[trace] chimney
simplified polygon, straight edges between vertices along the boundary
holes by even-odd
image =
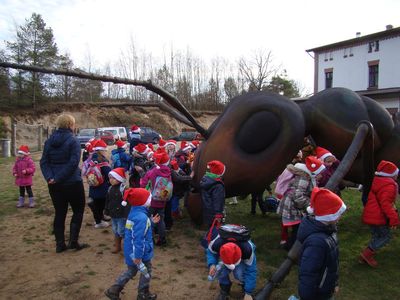
[[[390,30],[393,29],[393,25],[389,24],[387,25],[386,26],[386,30]]]
[[[361,32],[356,32],[356,36],[358,39],[361,35]]]

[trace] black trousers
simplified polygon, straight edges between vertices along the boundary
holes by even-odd
[[[104,211],[106,198],[104,197],[102,198],[97,198],[91,199],[94,201],[91,201],[88,205],[92,211],[96,224],[102,223],[101,222],[104,217]]]
[[[34,197],[33,196],[33,194],[31,186],[19,186],[19,189],[20,197],[25,197],[25,189],[27,193],[30,198]]]
[[[78,240],[84,213],[85,199],[84,187],[82,182],[77,182],[69,185],[55,184],[48,185],[49,191],[55,210],[55,214],[53,226],[54,226],[54,232],[57,243],[64,243],[65,241],[64,233],[65,229],[65,221],[68,210],[68,205],[70,205],[73,213],[70,224],[70,241],[77,242]]]
[[[255,214],[256,212],[256,208],[257,202],[262,213],[265,213],[265,210],[263,206],[263,193],[252,193],[251,196],[251,214]]]

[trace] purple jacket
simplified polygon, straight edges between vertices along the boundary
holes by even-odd
[[[35,170],[35,165],[31,157],[27,156],[22,156],[24,157],[17,157],[16,161],[13,168],[13,175],[15,176],[16,173],[16,182],[15,182],[17,186],[32,186],[32,178],[34,174]],[[24,175],[23,172],[25,169],[26,173]]]
[[[158,176],[169,178],[167,177],[171,177],[171,171],[169,167],[169,166],[160,165],[159,168],[155,167],[148,171],[145,176],[141,179],[140,183],[140,187],[145,188],[149,181],[153,182],[152,183],[152,186],[154,186],[155,181]],[[152,200],[151,203],[151,207],[158,208],[162,208],[166,205],[164,201],[158,201]]]

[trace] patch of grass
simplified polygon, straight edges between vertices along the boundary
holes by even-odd
[[[184,271],[180,269],[177,269],[176,272],[178,274],[182,274]]]
[[[195,288],[196,286],[196,284],[192,283],[193,284],[188,284],[187,287],[190,288]]]
[[[170,260],[171,263],[175,263],[178,262],[178,259],[175,258]]]
[[[400,251],[400,241],[398,231],[393,232],[393,238],[389,245],[378,252],[376,258],[380,265],[378,269],[372,269],[366,265],[358,264],[358,256],[361,250],[367,245],[370,238],[369,227],[361,223],[361,216],[363,207],[360,199],[361,195],[356,189],[345,189],[342,194],[342,198],[348,207],[338,226],[338,231],[340,254],[340,272],[339,276],[340,288],[340,299],[392,299],[394,295],[400,295],[400,286],[393,283],[391,279],[399,277],[398,265],[393,260],[397,258]],[[227,205],[227,223],[243,224],[251,229],[252,239],[256,246],[258,269],[258,288],[262,287],[285,259],[287,253],[279,247],[281,218],[277,214],[268,213],[264,218],[258,209],[256,216],[250,215],[250,202],[248,197],[246,200],[239,199],[237,206]],[[274,291],[271,299],[286,299],[297,291],[297,266],[293,266],[292,270],[282,283]]]
[[[85,274],[92,276],[96,275],[96,272],[94,271],[89,271]]]
[[[79,289],[89,289],[90,287],[90,285],[83,285],[79,287],[81,288]]]

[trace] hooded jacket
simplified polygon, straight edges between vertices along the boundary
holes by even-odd
[[[127,172],[129,170],[133,160],[131,156],[126,153],[125,149],[121,148],[116,148],[118,149],[113,149],[111,152],[111,156],[118,155],[121,165],[119,166],[115,166],[114,164],[113,168],[119,167],[123,167]]]
[[[206,225],[211,226],[214,218],[216,214],[223,214],[225,203],[225,189],[223,181],[219,178],[215,179],[209,177],[205,175],[200,182],[201,194],[202,203],[203,211],[203,220]]]
[[[311,217],[307,217],[302,220],[297,234],[297,238],[303,245],[299,263],[299,277],[298,291],[299,295],[302,300],[316,300],[329,299],[333,294],[338,282],[339,251],[336,233],[337,230],[335,225],[327,225],[318,221]]]
[[[151,221],[148,216],[148,211],[147,207],[143,206],[133,206],[128,216],[125,227],[124,246],[124,253],[125,261],[128,266],[134,266],[133,259],[142,259],[142,261],[146,262],[151,260],[154,253],[154,249],[152,237],[152,225]]]
[[[398,213],[395,207],[395,202],[397,195],[398,187],[396,181],[389,177],[385,177],[375,176],[369,193],[367,202],[364,208],[362,219],[365,224],[374,225],[384,225],[395,226],[400,224]]]
[[[150,180],[151,184],[153,188],[156,181],[156,178],[160,176],[160,177],[169,178],[172,182],[171,175],[171,171],[169,166],[162,165],[158,167],[155,167],[147,172],[145,176],[141,179],[140,183],[140,187],[145,188],[149,182]],[[158,208],[162,208],[166,205],[164,201],[159,201],[151,199],[151,207]]]
[[[19,157],[17,157],[16,161],[13,168],[13,174],[15,174],[16,178],[15,182],[17,186],[32,186],[32,178],[34,174],[35,170],[35,165],[31,157],[27,156]],[[25,175],[23,172],[25,169]]]
[[[67,185],[82,181],[81,175],[81,171],[79,167],[79,163],[81,154],[81,150],[80,145],[73,135],[71,130],[60,128],[55,131],[45,143],[40,164],[41,170],[46,182],[53,178],[57,184]]]

